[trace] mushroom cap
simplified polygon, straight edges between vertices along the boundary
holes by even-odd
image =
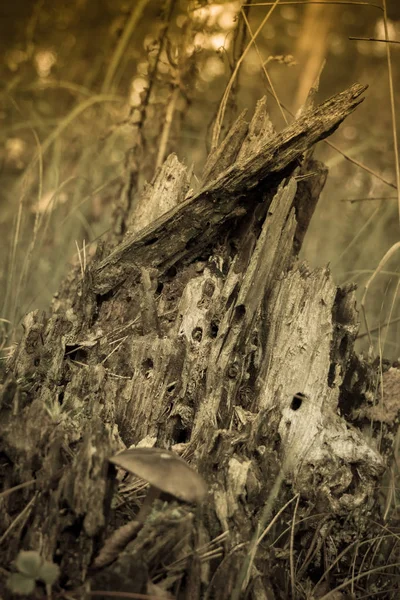
[[[203,478],[195,471],[181,458],[171,451],[159,448],[138,447],[125,450],[108,459],[111,463],[145,480],[151,485],[185,502],[191,503],[203,500],[207,492],[207,486]]]

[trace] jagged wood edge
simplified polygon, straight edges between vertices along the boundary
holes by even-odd
[[[130,235],[105,258],[92,268],[92,291],[98,294],[105,294],[134,273],[140,274],[140,266],[165,270],[182,259],[190,252],[204,248],[214,240],[220,226],[233,217],[245,214],[246,208],[240,205],[241,198],[252,189],[281,172],[291,164],[296,162],[312,145],[330,135],[341,123],[363,100],[360,96],[368,86],[355,84],[348,89],[330,98],[314,110],[308,111],[282,131],[266,141],[257,154],[236,162],[198,192],[136,234]]]

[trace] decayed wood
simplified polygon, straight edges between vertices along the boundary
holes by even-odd
[[[206,181],[200,190],[188,196],[189,175],[173,156],[144,193],[147,205],[138,208],[124,241],[109,252],[101,248],[84,275],[73,271],[55,299],[49,316],[34,311],[25,317],[23,338],[8,364],[8,375],[1,388],[0,437],[4,459],[1,474],[6,487],[36,481],[2,499],[0,516],[7,545],[1,551],[2,564],[8,566],[21,548],[37,549],[44,557],[61,563],[61,586],[72,590],[90,580],[93,589],[147,593],[154,585],[174,591],[181,598],[230,598],[269,493],[279,472],[285,481],[279,496],[280,503],[299,492],[298,520],[308,516],[318,546],[334,534],[336,551],[366,527],[366,515],[374,508],[376,483],[385,463],[371,440],[366,441],[360,429],[339,414],[338,408],[353,395],[353,377],[347,377],[349,368],[356,370],[353,346],[358,328],[353,289],[337,290],[327,268],[312,271],[296,258],[328,171],[308,155],[310,146],[330,133],[358,105],[364,86],[352,86],[275,135],[263,100],[248,127],[241,116],[234,127],[242,143],[232,138],[206,164]],[[106,537],[136,511],[116,508],[112,501],[118,481],[106,460],[121,448],[138,443],[175,449],[197,467],[211,486],[208,499],[200,509],[157,503],[152,515],[116,561],[100,572],[90,568]],[[251,598],[287,598],[281,573],[288,573],[287,538],[283,533],[281,558],[262,542],[244,579]],[[304,588],[312,586],[312,570],[319,557],[305,552],[300,525],[292,541]],[[120,494],[127,502],[129,485],[120,484]],[[347,520],[346,537],[340,522],[344,515]],[[323,512],[325,521],[312,519]],[[228,153],[233,165],[223,162]]]
[[[94,267],[92,288],[96,293],[105,294],[138,269],[137,265],[149,266],[165,270],[188,255],[189,246],[193,251],[199,251],[215,240],[219,227],[228,220],[245,214],[246,209],[242,200],[249,201],[248,192],[260,184],[271,185],[271,181],[278,179],[289,165],[295,165],[305,151],[318,141],[330,135],[340,124],[363,100],[360,96],[367,87],[355,83],[349,90],[336,95],[314,110],[308,111],[281,132],[270,137],[262,144],[249,144],[248,152],[240,154],[239,159],[217,176],[215,180],[207,181],[200,191],[172,210],[157,219],[136,235],[130,235],[102,261]],[[235,129],[240,130],[243,137],[243,128],[236,124]]]

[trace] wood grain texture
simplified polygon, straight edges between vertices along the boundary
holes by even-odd
[[[346,91],[336,95],[315,109],[309,110],[282,131],[268,137],[261,143],[255,141],[254,132],[261,117],[257,111],[251,127],[249,141],[245,137],[244,114],[234,126],[234,136],[226,138],[235,149],[227,149],[226,144],[222,143],[223,152],[216,150],[216,159],[222,159],[225,167],[225,154],[232,158],[233,164],[220,173],[210,166],[206,168],[206,175],[216,177],[206,181],[201,190],[165,214],[156,219],[140,232],[130,235],[92,270],[92,288],[95,293],[103,294],[137,271],[138,265],[152,267],[163,270],[183,259],[190,253],[199,252],[216,239],[219,229],[229,220],[244,214],[246,209],[245,195],[258,185],[273,186],[287,167],[291,165],[295,167],[305,151],[332,133],[340,124],[363,100],[361,96],[367,87],[356,83]],[[243,142],[244,152],[239,153],[237,139]],[[173,193],[179,195],[180,189]],[[240,159],[235,160],[237,153]]]
[[[320,568],[318,552],[310,555],[303,536],[316,536],[316,545],[325,546],[329,565],[346,542],[371,532],[370,514],[378,516],[377,488],[386,461],[378,450],[377,436],[393,439],[393,426],[372,428],[368,440],[363,433],[360,407],[372,399],[377,373],[353,352],[358,320],[353,287],[338,290],[327,267],[313,270],[297,258],[328,171],[311,157],[312,145],[332,132],[360,102],[365,87],[357,85],[306,112],[279,134],[272,131],[265,100],[259,102],[250,125],[240,115],[233,132],[205,165],[206,180],[196,192],[188,192],[189,174],[173,155],[144,192],[145,206],[135,208],[131,232],[111,251],[101,246],[86,271],[71,270],[47,314],[34,311],[25,317],[21,341],[10,358],[0,390],[0,440],[3,459],[0,471],[5,489],[34,480],[34,486],[19,489],[2,498],[1,523],[5,541],[0,556],[7,569],[21,548],[38,548],[45,558],[59,562],[62,574],[61,587],[76,597],[85,597],[84,588],[145,594],[156,584],[186,598],[231,599],[239,571],[249,555],[249,543],[277,478],[282,480],[275,511],[299,493],[298,519],[302,526],[293,529],[292,550],[299,565],[299,585],[306,589],[314,570]],[[201,509],[158,501],[149,519],[112,564],[96,573],[93,564],[106,538],[135,514],[143,496],[136,481],[123,480],[108,463],[108,458],[131,443],[173,449],[197,468],[209,484],[208,498]],[[287,598],[282,579],[290,580],[287,533],[293,509],[277,522],[276,537],[282,534],[282,554],[270,550],[271,537],[260,544],[247,578],[251,597]]]

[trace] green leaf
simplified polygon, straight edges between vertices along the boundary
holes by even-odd
[[[13,593],[23,595],[31,594],[35,588],[35,580],[21,573],[12,573],[7,580],[7,586]]]
[[[15,561],[16,566],[19,572],[30,577],[34,579],[36,578],[39,571],[42,563],[42,559],[39,553],[35,551],[20,551]]]
[[[59,576],[60,572],[59,566],[50,561],[44,561],[37,576],[37,578],[47,584],[51,585],[55,583]]]

